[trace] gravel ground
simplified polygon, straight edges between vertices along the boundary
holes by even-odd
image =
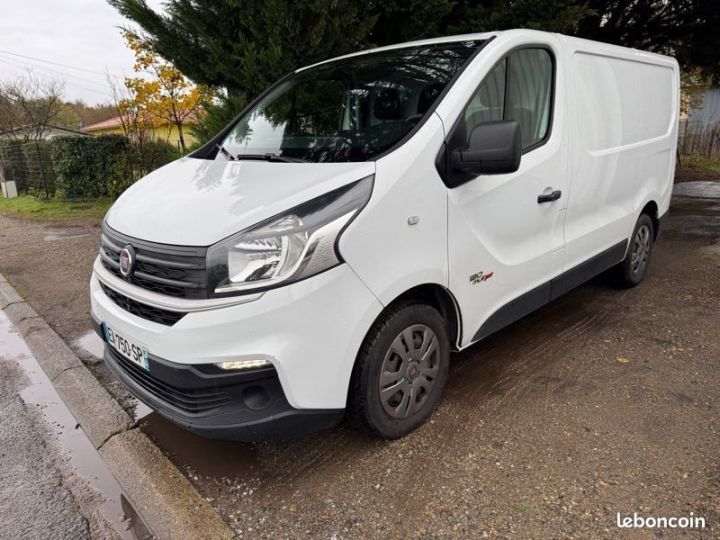
[[[720,538],[720,441],[718,419],[720,372],[720,198],[674,198],[669,227],[657,248],[647,281],[633,290],[615,290],[599,277],[470,349],[455,355],[443,405],[428,424],[402,441],[386,442],[369,439],[347,425],[291,443],[253,445],[204,440],[180,430],[151,414],[145,421],[147,430],[242,537],[378,538],[383,537],[604,538],[617,537],[616,515],[704,516],[708,526],[704,531],[683,531],[689,538]],[[70,343],[89,329],[87,282],[99,235],[94,223],[77,223],[89,236],[47,241],[46,225],[0,217],[0,269],[25,293],[38,312]],[[655,538],[653,531],[623,531],[630,537]],[[678,531],[656,531],[658,536],[674,538]]]

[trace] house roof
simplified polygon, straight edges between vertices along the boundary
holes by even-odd
[[[92,124],[81,128],[81,131],[87,133],[117,128],[122,128],[122,120],[120,116],[116,116],[103,121]],[[192,124],[196,124],[198,121],[198,117],[196,113],[191,113],[185,121],[185,123]]]
[[[46,124],[44,127],[45,130],[51,130],[65,132],[75,135],[87,135],[86,133],[74,129],[50,124]],[[32,124],[28,124],[16,127],[0,132],[0,136],[7,135],[13,133],[21,132],[36,128]]]
[[[101,130],[110,129],[122,126],[121,116],[116,116],[103,121],[88,125],[81,128],[81,131],[86,132],[91,132]]]

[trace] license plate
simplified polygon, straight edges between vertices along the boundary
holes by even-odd
[[[147,348],[142,345],[127,338],[111,328],[107,324],[103,323],[103,328],[106,341],[112,348],[129,361],[149,371],[148,352]]]

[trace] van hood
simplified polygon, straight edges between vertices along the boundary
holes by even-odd
[[[110,209],[106,217],[106,223],[120,233],[143,240],[176,245],[208,246],[276,214],[337,188],[375,173],[375,162],[343,163],[281,163],[245,160],[235,161],[209,160],[186,157],[169,164],[151,173],[126,190]]]

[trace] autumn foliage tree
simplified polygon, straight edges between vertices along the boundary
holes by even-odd
[[[131,32],[124,31],[124,37],[128,46],[135,56],[134,70],[138,76],[125,78],[126,96],[118,100],[118,107],[122,122],[127,124],[131,132],[141,133],[163,124],[169,125],[177,129],[180,146],[184,153],[187,149],[184,128],[191,118],[198,115],[201,108],[212,100],[213,93],[208,87],[193,84],[175,67],[161,58],[148,46],[147,42]]]

